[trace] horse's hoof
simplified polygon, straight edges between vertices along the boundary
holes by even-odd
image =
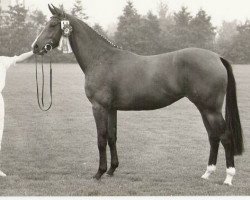
[[[224,181],[223,185],[224,184],[225,185],[232,186],[232,183],[229,181]]]
[[[109,169],[107,173],[105,174],[109,176],[110,176],[110,177],[114,175],[114,170],[113,169]]]
[[[108,177],[113,177],[114,174],[112,173],[107,172],[106,175]]]
[[[105,172],[102,172],[98,171],[95,175],[94,177],[93,175],[93,179],[100,180],[100,179]]]
[[[96,174],[96,175],[92,177],[92,178],[96,180],[100,180],[101,176]]]
[[[114,176],[113,175],[105,174],[105,176],[110,178]]]
[[[208,180],[210,175],[215,172],[216,168],[216,166],[214,165],[208,165],[206,171],[201,177],[203,179]]]
[[[205,174],[201,176],[202,179],[207,180],[210,178]]]
[[[4,173],[0,170],[0,176],[2,177],[6,177],[6,174]]]
[[[210,175],[209,173],[206,173],[202,175],[201,178],[205,180],[208,180]]]

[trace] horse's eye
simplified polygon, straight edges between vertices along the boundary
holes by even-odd
[[[51,23],[50,21],[50,26],[53,27],[59,24],[59,22],[57,21],[52,21]]]

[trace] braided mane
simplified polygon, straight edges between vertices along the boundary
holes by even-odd
[[[111,41],[105,36],[101,34],[92,28],[90,26],[90,28],[96,32],[102,39],[111,45],[116,48],[122,49],[123,48],[115,44]]]
[[[93,30],[97,35],[101,37],[102,40],[109,44],[113,47],[120,49],[121,49],[123,48],[115,44],[111,41],[105,36],[101,34],[95,30],[86,23],[85,23],[89,29]]]

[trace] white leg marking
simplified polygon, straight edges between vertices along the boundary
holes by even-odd
[[[4,123],[4,103],[1,91],[0,92],[0,149],[1,151],[1,146],[3,133]],[[1,177],[5,177],[7,175],[0,170],[0,175]]]
[[[205,179],[209,179],[209,177],[214,171],[215,173],[216,167],[215,165],[210,165],[208,166],[207,167],[206,172],[203,174],[201,178]]]
[[[4,173],[0,170],[0,176],[2,177],[6,177],[6,174]]]
[[[224,183],[225,184],[231,186],[232,186],[232,181],[233,177],[236,173],[236,171],[234,167],[229,167],[231,168],[227,168],[226,171],[227,175],[225,180]]]

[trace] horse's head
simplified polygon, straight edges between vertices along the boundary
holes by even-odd
[[[65,13],[61,10],[52,5],[52,7],[49,5],[48,4],[49,9],[53,16],[50,19],[43,30],[34,42],[32,46],[33,47],[33,51],[35,54],[39,54],[41,55],[57,47],[59,44],[60,39],[62,35],[61,24],[61,22],[64,18],[65,20]]]

